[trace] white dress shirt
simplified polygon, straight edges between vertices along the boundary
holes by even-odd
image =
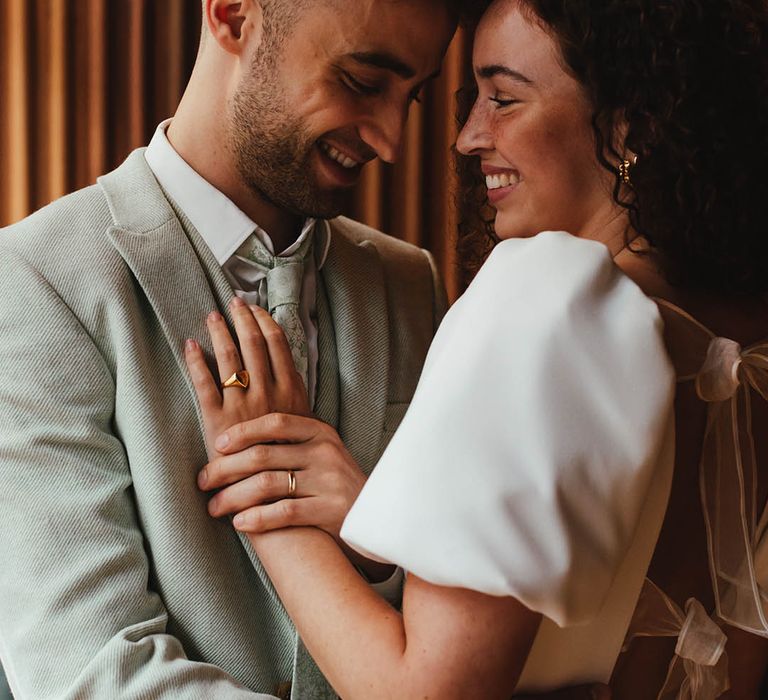
[[[255,234],[270,253],[275,254],[274,244],[268,233],[253,221],[226,196],[197,173],[174,149],[165,134],[171,119],[159,124],[145,154],[147,162],[161,186],[188,218],[205,242],[222,268],[235,293],[248,303],[268,308],[266,275],[256,264],[244,257],[237,255],[237,251],[251,234]],[[315,235],[314,255],[306,260],[299,310],[308,345],[308,387],[310,403],[314,404],[317,380],[318,348],[317,313],[316,309],[317,275],[325,262],[330,244],[330,232],[326,221],[307,218],[298,240],[277,255],[285,258],[295,252],[307,236]]]

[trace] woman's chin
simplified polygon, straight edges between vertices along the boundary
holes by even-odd
[[[504,240],[533,237],[546,228],[534,228],[516,223],[505,221],[505,217],[497,214],[494,226],[494,230],[496,235],[499,240]]]

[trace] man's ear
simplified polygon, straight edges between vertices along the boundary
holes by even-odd
[[[261,43],[263,32],[263,13],[261,0],[205,0],[204,15],[203,19],[212,38],[223,49],[229,53],[237,55],[243,54],[247,46],[252,47]]]

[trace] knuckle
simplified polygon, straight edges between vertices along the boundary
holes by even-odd
[[[297,511],[297,502],[293,499],[284,499],[279,502],[280,504],[281,515],[285,520],[290,521],[294,519]]]
[[[239,360],[239,356],[236,348],[234,344],[228,344],[221,350],[221,355],[224,360],[234,364]]]
[[[282,413],[271,413],[268,418],[268,426],[271,430],[278,431],[282,431],[286,429],[288,423],[288,419],[286,415]]]
[[[267,461],[269,454],[269,448],[265,445],[257,444],[259,445],[254,445],[248,448],[249,459],[256,465],[262,465]]]
[[[258,509],[253,509],[244,514],[247,519],[249,529],[253,532],[261,532],[264,527],[264,519],[262,514]]]
[[[264,343],[264,339],[262,335],[258,330],[254,329],[248,329],[240,336],[241,340],[251,346],[262,346]]]
[[[278,325],[273,327],[268,327],[264,332],[264,337],[270,341],[279,342],[285,340],[285,336],[282,330]]]
[[[221,465],[218,460],[214,460],[206,466],[206,472],[207,480],[209,484],[218,484],[221,478]]]
[[[256,479],[257,487],[262,493],[271,494],[276,490],[277,484],[277,473],[273,472],[264,472],[257,475]]]
[[[325,461],[333,462],[337,457],[337,449],[335,443],[328,440],[323,440],[318,447],[321,458]]]

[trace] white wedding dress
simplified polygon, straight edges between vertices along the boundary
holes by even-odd
[[[432,583],[516,598],[544,618],[520,682],[519,690],[546,689],[588,681],[608,681],[634,611],[666,509],[674,461],[673,404],[676,379],[662,339],[663,325],[657,306],[615,266],[605,246],[560,232],[544,232],[532,238],[503,241],[497,246],[465,294],[449,311],[432,344],[414,399],[400,427],[345,522],[341,536],[357,550],[374,559],[395,564]]]

